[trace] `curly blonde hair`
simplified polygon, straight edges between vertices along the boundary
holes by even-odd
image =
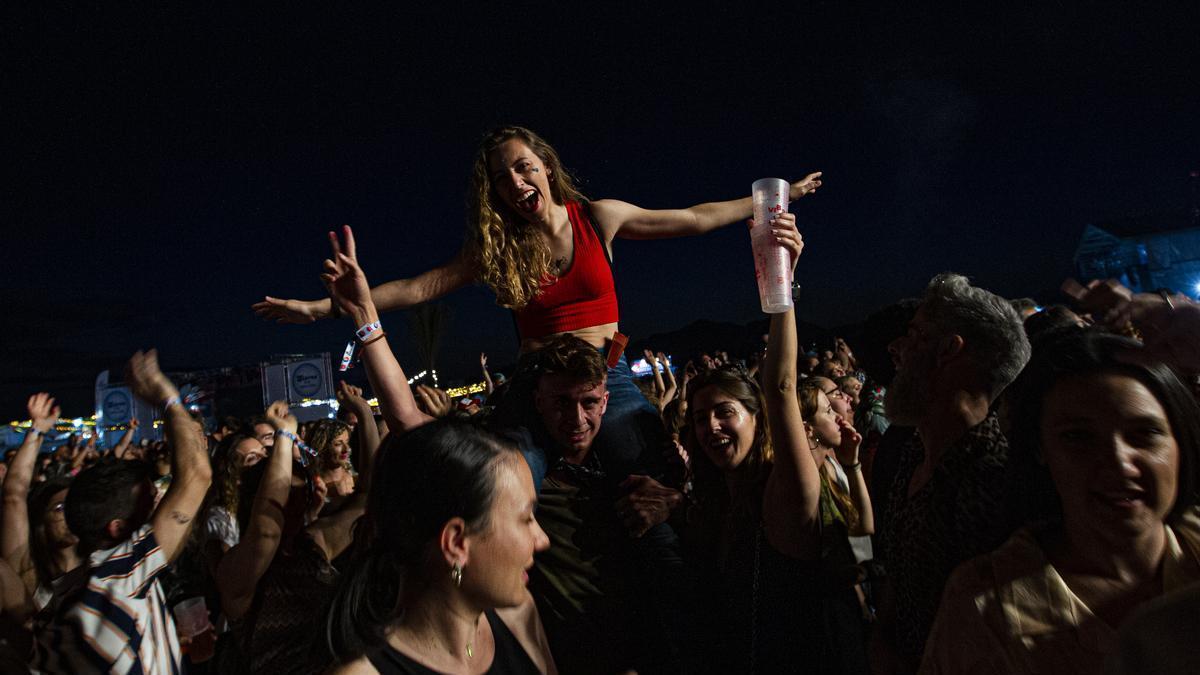
[[[349,432],[350,428],[347,424],[335,419],[323,419],[315,421],[309,432],[308,443],[317,454],[318,470],[322,473],[330,472],[340,467],[350,469],[349,462],[343,462],[333,448],[333,442],[338,435]]]
[[[496,195],[489,171],[489,157],[503,143],[515,139],[527,145],[545,164],[552,198],[556,205],[584,199],[554,149],[532,130],[516,126],[507,126],[491,130],[480,143],[472,171],[466,242],[465,246],[468,258],[476,264],[478,278],[493,290],[501,307],[519,310],[526,306],[539,292],[544,281],[551,276],[551,257],[549,247],[536,226],[514,212]]]

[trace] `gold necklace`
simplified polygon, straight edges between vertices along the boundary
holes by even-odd
[[[468,659],[473,658],[473,643],[474,637],[478,631],[479,617],[477,617],[475,621],[473,633],[472,638],[468,640],[466,647],[466,654]]]

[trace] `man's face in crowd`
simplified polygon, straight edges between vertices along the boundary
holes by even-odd
[[[253,435],[264,448],[272,448],[274,439],[274,429],[271,424],[261,422],[254,425]]]
[[[589,449],[599,430],[602,417],[606,409],[608,395],[605,382],[589,384],[562,374],[546,374],[539,379],[535,395],[535,404],[547,432],[554,441],[573,454],[585,453]]]
[[[907,425],[916,425],[922,417],[931,394],[933,373],[936,368],[936,356],[938,337],[922,306],[910,322],[906,334],[893,341],[888,347],[897,370],[892,385],[887,392],[885,400],[885,412],[892,422]]]

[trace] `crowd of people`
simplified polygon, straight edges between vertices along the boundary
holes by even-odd
[[[868,317],[854,348],[841,338],[820,352],[801,350],[794,312],[773,313],[763,349],[751,354],[702,353],[673,369],[662,352],[645,351],[651,375],[635,379],[624,352],[611,265],[613,239],[686,236],[747,219],[749,199],[652,212],[618,200],[585,201],[551,146],[528,130],[509,126],[487,136],[475,161],[468,245],[454,261],[411,279],[369,286],[350,227],[333,234],[321,275],[330,297],[313,301],[266,299],[255,310],[280,322],[347,319],[379,410],[355,386],[338,385],[339,419],[300,423],[283,401],[250,419],[226,419],[206,433],[149,351],[132,356],[125,380],[138,397],[163,411],[164,442],[135,444],[133,427],[110,449],[80,442],[43,455],[39,446],[60,413],[51,394],[33,393],[26,410],[32,424],[21,446],[5,457],[0,565],[0,669],[5,672],[380,673],[1098,673],[1195,672],[1189,641],[1200,596],[1200,387],[1200,305],[1179,293],[1133,293],[1113,280],[1063,286],[1071,303],[1042,309],[1000,297],[955,274],[936,275],[919,298],[903,300]],[[439,389],[410,387],[379,313],[428,301],[475,280],[487,284],[516,315],[522,353],[510,378],[490,376],[484,405],[457,406]],[[784,213],[767,225],[796,266],[804,246],[792,215]],[[792,184],[793,200],[820,188],[819,172]]]

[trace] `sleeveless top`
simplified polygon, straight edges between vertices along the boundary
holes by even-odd
[[[493,610],[488,610],[484,612],[492,631],[495,647],[494,659],[487,673],[494,673],[539,675],[539,670],[509,629]],[[386,643],[365,653],[370,663],[383,675],[401,674],[420,675],[437,675],[439,673],[419,663]]]
[[[619,315],[617,298],[610,260],[598,228],[591,219],[587,202],[567,202],[566,206],[572,230],[573,246],[573,259],[569,268],[562,276],[549,278],[543,281],[540,292],[523,308],[514,312],[519,334],[522,339],[535,338],[593,326],[617,322]]]

